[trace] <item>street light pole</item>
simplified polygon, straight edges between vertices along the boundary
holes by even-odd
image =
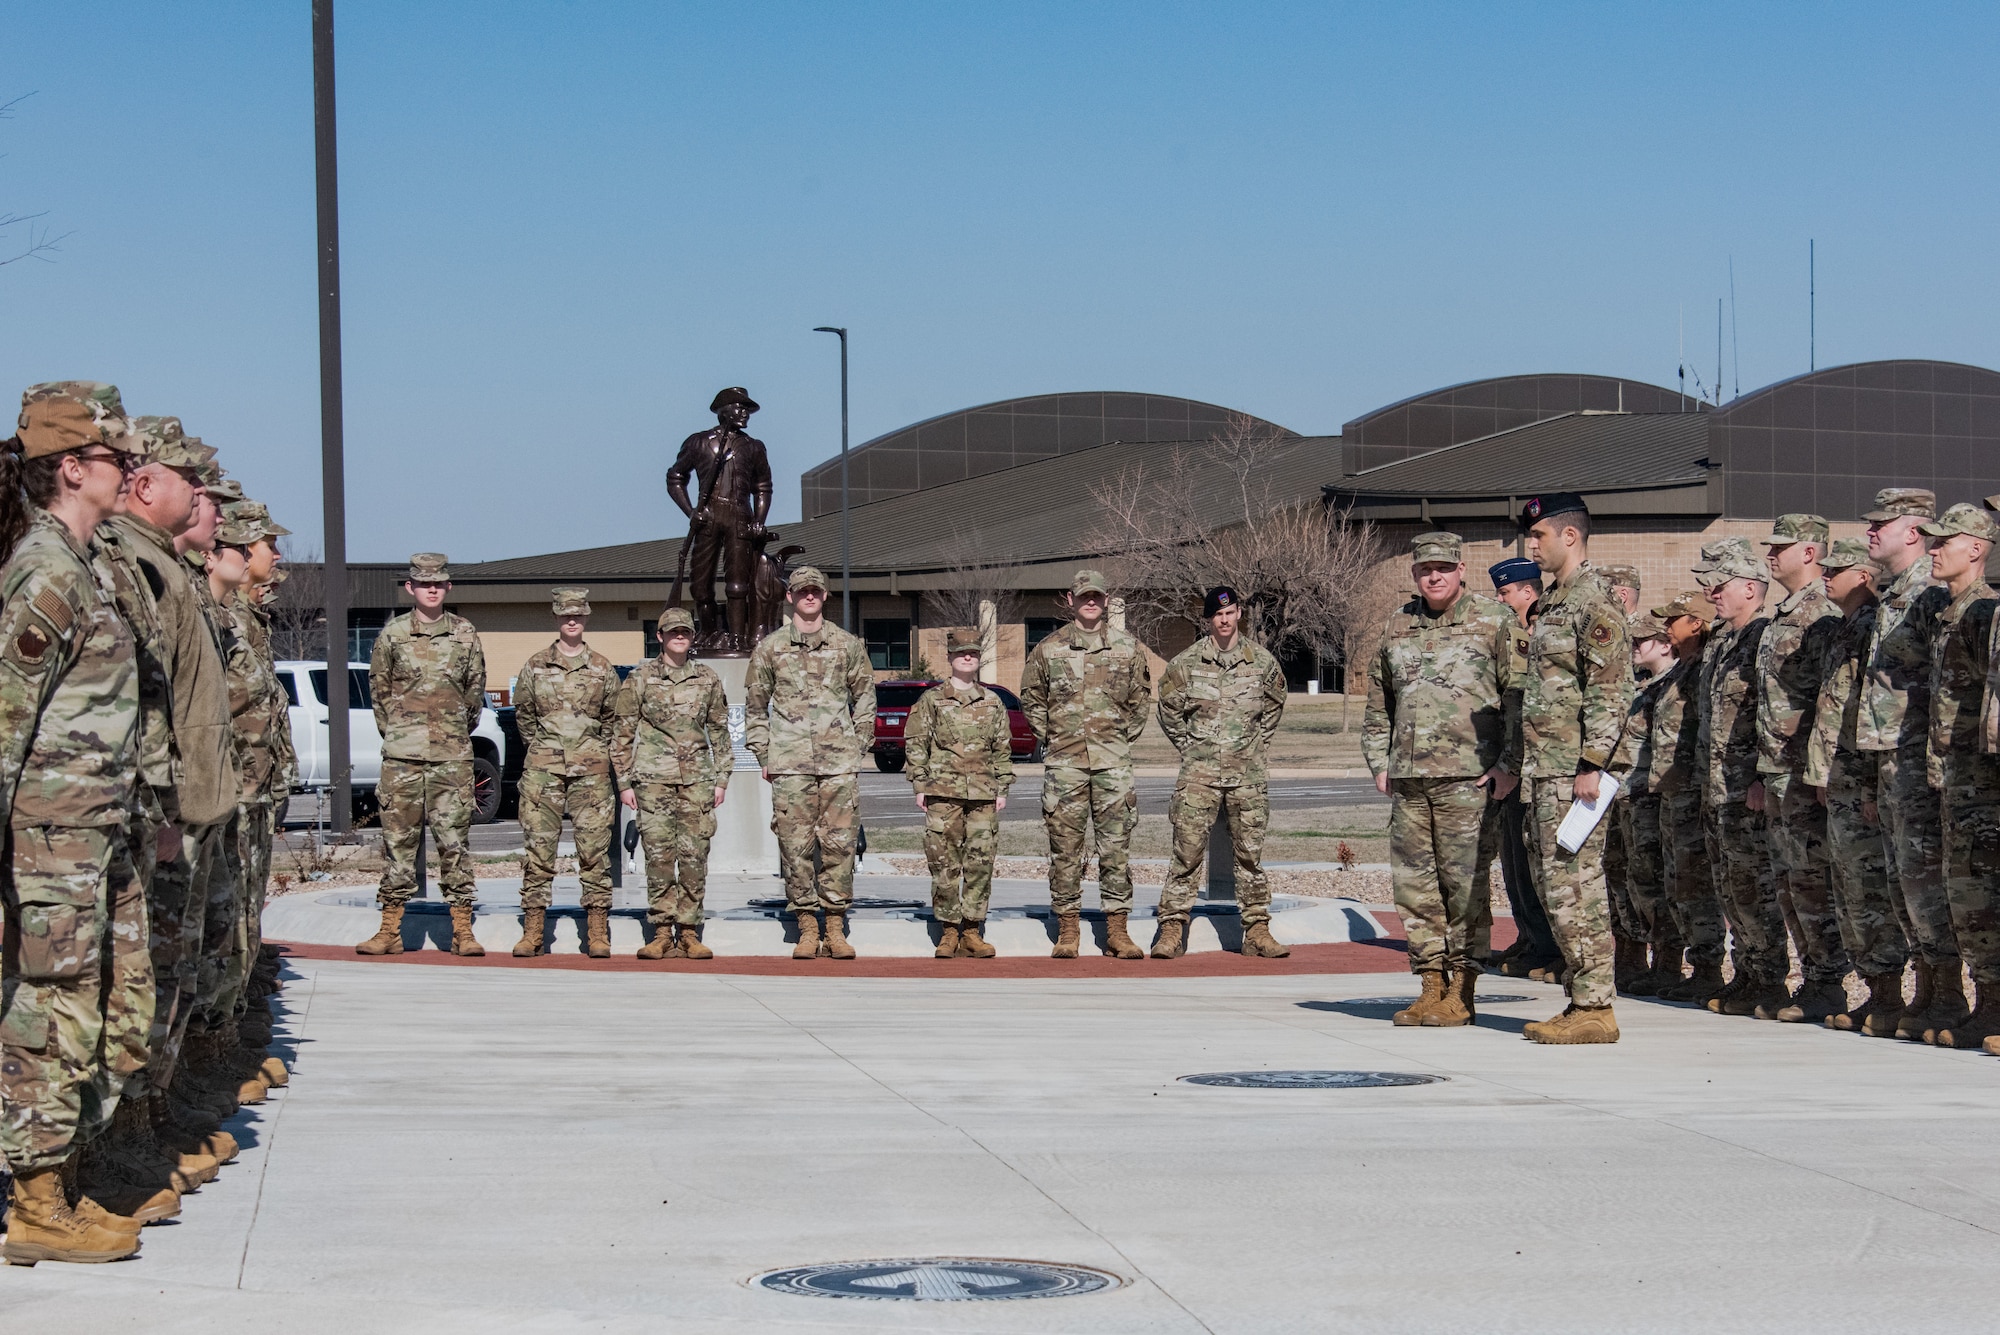
[[[351,827],[351,779],[348,650],[348,576],[345,547],[343,394],[342,389],[333,0],[312,0],[317,226],[323,509],[323,579],[327,634],[328,774],[334,832],[346,833]]]
[[[814,331],[836,334],[840,341],[841,410],[841,546],[843,629],[851,633],[854,629],[851,602],[851,527],[848,454],[848,330],[843,327],[815,327]]]

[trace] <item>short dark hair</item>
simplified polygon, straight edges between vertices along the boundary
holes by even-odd
[[[1542,516],[1542,521],[1551,525],[1551,530],[1558,533],[1564,528],[1575,528],[1583,539],[1588,540],[1591,534],[1590,516],[1587,511],[1579,509],[1567,511],[1561,513]]]

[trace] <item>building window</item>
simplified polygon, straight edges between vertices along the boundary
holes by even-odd
[[[908,671],[911,665],[911,621],[906,618],[871,618],[862,620],[862,636],[873,668],[882,671]]]
[[[1040,642],[1057,632],[1066,623],[1062,618],[1030,617],[1025,620],[1025,647],[1031,650]]]
[[[381,630],[395,613],[389,609],[351,609],[349,615],[348,649],[351,662],[367,663],[371,661],[373,648]]]
[[[658,632],[659,624],[658,619],[647,619],[642,622],[642,629],[644,645],[644,656],[648,659],[657,658],[662,653],[662,646]]]

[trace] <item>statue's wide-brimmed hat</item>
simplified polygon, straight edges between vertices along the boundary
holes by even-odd
[[[733,403],[742,405],[753,413],[759,411],[759,406],[749,395],[745,388],[738,386],[726,388],[718,392],[711,403],[710,412],[719,412],[724,406]]]

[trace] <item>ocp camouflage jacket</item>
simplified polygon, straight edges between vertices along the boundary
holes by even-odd
[[[280,757],[275,738],[289,732],[288,700],[268,658],[258,650],[255,614],[240,596],[219,607],[227,622],[224,660],[229,683],[234,751],[241,780],[239,799],[247,804],[272,795]]]
[[[873,673],[863,642],[827,622],[811,635],[801,635],[789,621],[758,644],[749,661],[746,707],[746,744],[767,774],[836,775],[860,770],[873,743],[876,704]]]
[[[1837,606],[1827,597],[1823,580],[1815,579],[1781,600],[1759,642],[1757,721],[1760,751],[1757,768],[1761,775],[1790,774],[1803,768],[1821,686],[1835,663],[1843,618]]]
[[[1285,679],[1277,660],[1265,648],[1241,637],[1229,652],[1218,650],[1212,636],[1203,636],[1169,663],[1159,685],[1158,716],[1162,730],[1180,754],[1180,778],[1212,787],[1253,785],[1267,780],[1266,750],[1281,721],[1287,697]]]
[[[612,763],[624,787],[644,783],[727,787],[734,761],[725,689],[717,672],[693,659],[676,668],[662,654],[630,672],[616,693]]]
[[[1621,772],[1621,799],[1660,793],[1653,778],[1656,760],[1664,758],[1670,753],[1655,751],[1655,723],[1661,704],[1669,695],[1684,665],[1677,662],[1666,670],[1637,685],[1628,713],[1625,730],[1612,769]]]
[[[974,800],[990,800],[1005,795],[1014,778],[1011,756],[1011,728],[1006,706],[997,694],[976,683],[971,691],[960,691],[949,681],[926,690],[911,708],[905,724],[905,746],[909,778],[917,794]]]
[[[1931,643],[1930,712],[1927,752],[1927,774],[1932,788],[1943,787],[1946,756],[1984,755],[1984,718],[1996,608],[1996,591],[1983,579],[1977,579],[1962,593],[1951,600],[1939,616]]]
[[[566,655],[557,642],[531,656],[517,674],[512,696],[527,768],[567,777],[605,775],[611,771],[616,699],[621,686],[614,665],[603,655],[585,645],[577,655]]]
[[[1925,744],[1929,705],[1930,643],[1938,615],[1950,600],[1947,591],[1932,581],[1930,557],[1924,555],[1880,593],[1871,637],[1864,650],[1865,673],[1857,718],[1856,749],[1863,751],[1886,751]]]
[[[1633,686],[1628,625],[1623,608],[1595,568],[1586,560],[1562,583],[1547,591],[1532,609],[1522,705],[1523,777],[1569,777],[1608,765],[1622,735]]]
[[[470,621],[448,612],[425,627],[407,612],[392,618],[377,637],[371,661],[372,704],[385,759],[436,762],[471,760],[470,732],[477,724],[484,703],[485,663],[479,638]]]
[[[1372,773],[1394,779],[1480,776],[1496,766],[1517,773],[1521,765],[1521,734],[1508,697],[1515,673],[1525,666],[1515,639],[1528,636],[1508,606],[1468,591],[1440,616],[1431,613],[1419,595],[1387,618],[1371,671],[1362,732],[1363,754]]]
[[[1652,707],[1648,789],[1665,797],[1684,791],[1700,791],[1705,770],[1702,753],[1701,718],[1702,655],[1678,661],[1664,676]]]
[[[1701,730],[1703,740],[1704,802],[1711,807],[1743,802],[1756,779],[1760,750],[1757,725],[1757,650],[1769,620],[1760,615],[1739,631],[1718,621],[1703,661]]]
[[[1861,694],[1857,687],[1863,673],[1862,659],[1873,632],[1877,604],[1870,600],[1845,619],[1834,645],[1832,663],[1820,690],[1801,777],[1803,782],[1820,788],[1829,785],[1832,765],[1838,750],[1858,751],[1857,739]]]
[[[1131,765],[1130,745],[1142,734],[1152,699],[1150,671],[1144,647],[1128,633],[1103,625],[1095,632],[1086,632],[1072,621],[1037,644],[1027,657],[1019,693],[1026,719],[1043,746],[1046,767],[1102,771]]]

